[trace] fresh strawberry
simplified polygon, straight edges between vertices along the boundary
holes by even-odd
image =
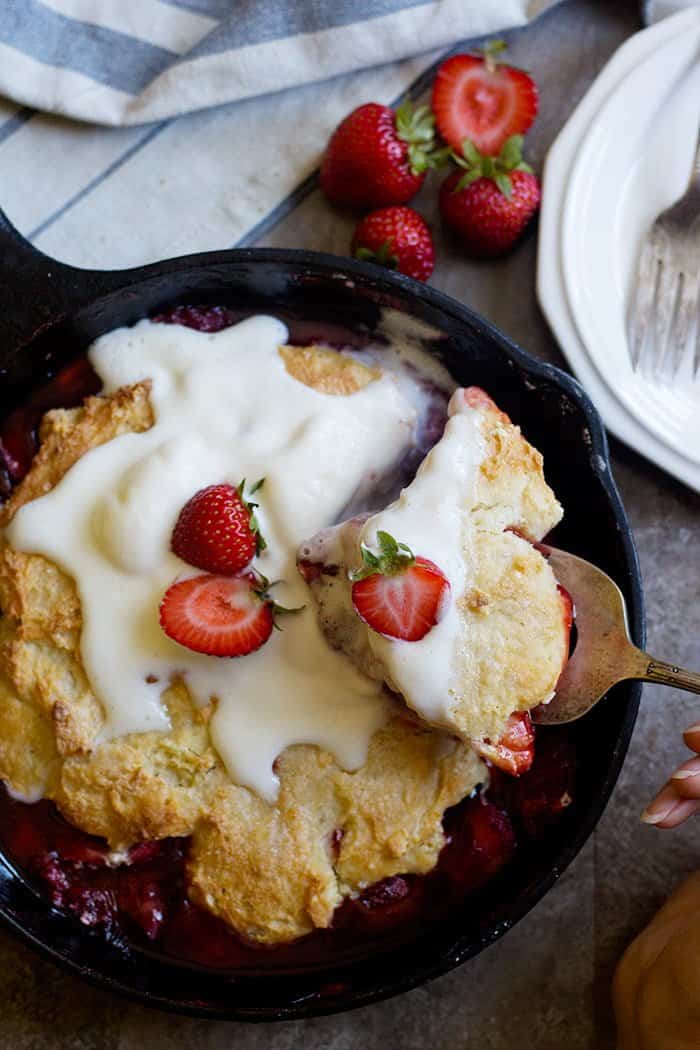
[[[441,185],[439,202],[442,218],[459,236],[469,254],[477,258],[494,257],[505,253],[513,246],[539,207],[541,194],[539,180],[521,158],[522,138],[514,135],[507,141],[498,157],[483,156],[469,140],[463,142],[463,156],[453,155],[457,163],[466,170],[453,172]]]
[[[524,135],[533,123],[538,109],[538,91],[535,83],[527,73],[499,62],[497,56],[505,47],[504,41],[492,41],[482,52],[455,55],[449,58],[439,67],[433,86],[432,107],[440,135],[455,149],[460,149],[465,139],[470,139],[483,154],[497,155],[508,138],[515,134]]]
[[[362,544],[363,568],[353,574],[352,601],[356,612],[367,625],[379,634],[407,641],[417,641],[426,635],[441,618],[451,586],[444,574],[433,562],[421,557],[416,557],[405,544],[399,543],[386,532],[378,531],[379,556]]]
[[[352,241],[352,253],[356,258],[377,263],[424,282],[429,278],[434,268],[434,248],[429,227],[416,211],[406,206],[394,206],[372,211],[357,224]]]
[[[266,545],[258,526],[254,512],[257,505],[245,499],[243,482],[236,488],[228,484],[212,485],[197,492],[183,507],[173,531],[171,544],[173,552],[185,562],[215,575],[232,575],[242,570]],[[251,495],[261,487],[262,480],[249,491]]]
[[[446,160],[445,150],[435,150],[434,119],[427,106],[412,107],[407,100],[395,112],[390,107],[374,103],[365,104],[352,111],[335,130],[329,142],[321,165],[320,182],[324,193],[334,203],[360,208],[373,208],[407,202],[420,189],[428,169]]]
[[[498,741],[494,744],[487,740],[474,742],[474,748],[481,757],[488,760],[494,765],[513,776],[519,776],[529,770],[533,763],[535,752],[535,736],[529,712],[515,712],[510,717],[504,732]]]
[[[167,591],[160,605],[160,623],[166,634],[179,644],[197,652],[219,657],[239,657],[257,650],[268,640],[273,630],[275,606],[265,587],[267,581],[252,572],[239,577],[207,575],[187,579],[174,583]]]

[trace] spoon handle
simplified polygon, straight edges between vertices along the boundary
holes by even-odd
[[[646,654],[639,653],[644,662],[639,669],[639,673],[635,675],[638,679],[662,685],[675,687],[696,694],[700,694],[700,674],[660,660],[655,659]]]

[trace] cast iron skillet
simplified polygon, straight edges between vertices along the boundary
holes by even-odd
[[[628,600],[633,640],[644,643],[643,606],[639,571],[630,528],[611,474],[606,439],[600,419],[579,384],[556,368],[536,361],[471,310],[431,288],[374,266],[327,255],[291,250],[238,250],[194,255],[126,271],[90,272],[60,264],[34,250],[0,214],[0,418],[23,394],[103,332],[133,322],[173,303],[221,303],[245,309],[340,322],[356,331],[374,328],[382,305],[392,307],[439,330],[443,337],[428,344],[461,383],[484,385],[544,454],[548,477],[566,509],[565,522],[557,531],[557,544],[594,561],[615,578]],[[582,756],[576,802],[536,849],[527,849],[464,910],[441,925],[404,931],[402,937],[321,970],[225,974],[175,963],[136,949],[126,954],[52,909],[0,856],[0,915],[13,931],[66,969],[115,992],[163,1009],[207,1017],[262,1021],[299,1018],[345,1010],[397,994],[448,971],[481,951],[508,930],[546,893],[579,850],[597,823],[617,778],[634,724],[640,693],[637,684],[621,684],[576,728],[578,753]]]

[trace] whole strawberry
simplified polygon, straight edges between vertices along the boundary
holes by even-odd
[[[321,187],[328,198],[337,204],[360,208],[373,208],[407,202],[420,189],[428,169],[445,161],[445,150],[435,150],[434,119],[427,106],[412,107],[408,100],[395,111],[389,107],[374,103],[365,104],[351,112],[334,131],[323,158],[320,174]]]
[[[491,155],[498,154],[509,137],[515,134],[525,134],[533,123],[538,109],[538,91],[536,85],[527,72],[502,63],[497,56],[506,48],[503,41],[496,40],[488,43],[483,50],[468,54],[458,54],[446,59],[438,69],[433,86],[432,105],[438,131],[447,143],[455,149],[460,149],[465,139],[469,139],[483,153]]]
[[[441,215],[445,223],[456,232],[468,253],[476,258],[487,258],[502,255],[512,248],[539,207],[541,196],[539,181],[530,168],[522,160],[522,136],[516,135],[508,139],[498,157],[483,156],[469,140],[463,143],[463,156],[452,155],[463,171],[454,171],[441,185],[439,202]]]
[[[352,254],[358,259],[375,262],[422,281],[427,280],[433,271],[435,258],[434,247],[429,227],[419,213],[407,206],[394,206],[372,211],[357,224],[352,241]]]
[[[236,573],[247,566],[256,554],[265,548],[265,542],[259,530],[254,511],[257,506],[244,496],[244,481],[237,487],[227,484],[212,485],[197,492],[185,505],[181,511],[172,534],[171,545],[173,552],[186,563],[216,575],[227,575]],[[251,489],[251,494],[260,488],[260,482]]]

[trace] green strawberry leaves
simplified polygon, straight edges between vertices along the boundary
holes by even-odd
[[[358,246],[355,251],[355,257],[360,260],[373,262],[391,269],[398,269],[399,260],[397,255],[393,251],[393,241],[387,240],[376,251],[362,245]]]
[[[490,178],[506,198],[510,198],[512,191],[511,172],[516,171],[532,172],[532,168],[522,159],[523,135],[516,134],[506,140],[499,155],[495,157],[481,154],[472,141],[464,140],[461,155],[453,150],[451,154],[452,159],[464,170],[464,174],[457,183],[453,192],[458,192],[471,184],[480,178]]]
[[[284,614],[294,614],[303,611],[307,605],[296,607],[285,607],[276,602],[270,594],[271,588],[283,581],[279,580],[272,582],[263,574],[259,570],[253,569],[250,572],[253,579],[252,586],[253,593],[262,603],[270,606],[273,618],[273,627],[277,630],[283,630],[277,622],[277,616]]]
[[[412,174],[420,174],[432,168],[442,167],[447,163],[450,153],[449,149],[436,147],[435,119],[428,105],[421,105],[415,108],[407,97],[395,111],[395,124],[398,137],[408,144],[408,156]]]
[[[360,547],[363,563],[362,568],[350,571],[349,576],[352,582],[357,582],[369,576],[377,574],[388,576],[399,575],[415,564],[415,556],[411,550],[406,544],[397,542],[395,538],[385,531],[379,530],[376,537],[379,550],[378,555],[363,543]]]

